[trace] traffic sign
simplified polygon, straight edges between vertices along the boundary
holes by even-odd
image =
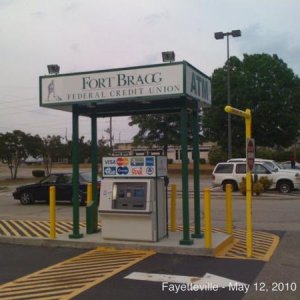
[[[246,140],[246,151],[247,165],[247,169],[248,171],[252,171],[254,167],[255,157],[255,140],[251,138]]]

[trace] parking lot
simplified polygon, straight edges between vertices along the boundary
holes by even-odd
[[[281,194],[275,191],[271,191],[264,193],[259,196],[253,196],[253,225],[254,229],[263,230],[297,230],[300,226],[300,191],[296,190],[288,194]],[[33,205],[21,205],[19,201],[13,199],[12,193],[17,184],[10,184],[0,190],[0,205],[1,219],[8,220],[49,220],[49,206],[45,203],[41,202]],[[225,226],[225,193],[219,188],[214,188],[211,193],[212,205],[212,216],[213,226],[221,228]],[[233,203],[233,225],[240,228],[245,228],[245,197],[238,192],[234,192],[232,197]],[[181,184],[181,178],[180,174],[174,174],[170,173],[170,184],[176,184],[177,188],[177,224],[182,224],[182,207]],[[57,221],[72,221],[72,208],[71,203],[65,203],[58,203],[56,207]],[[201,216],[203,220],[203,196],[202,192],[204,187],[211,187],[211,175],[200,175],[201,204]],[[189,199],[190,219],[193,223],[194,200],[193,199],[193,183],[192,176],[189,174]],[[20,178],[32,178],[33,183],[36,179],[31,176],[31,171],[33,167],[24,167],[19,169]],[[7,167],[2,165],[0,168],[1,174],[0,179],[7,178],[9,175]],[[71,167],[66,168],[56,168],[52,172],[71,172]],[[85,207],[80,207],[80,220],[85,222]],[[88,168],[81,169],[87,173]]]
[[[285,195],[274,192],[270,192],[257,196],[253,196],[253,225],[255,230],[270,231],[280,236],[281,240],[278,248],[268,263],[255,261],[207,258],[203,257],[194,258],[183,255],[167,255],[157,254],[143,261],[96,285],[92,288],[86,289],[76,296],[77,299],[95,298],[104,299],[117,299],[125,295],[133,299],[147,299],[140,296],[146,294],[155,299],[217,299],[227,297],[231,299],[298,299],[300,279],[299,271],[300,223],[300,191],[295,191]],[[1,273],[1,284],[33,272],[39,272],[43,268],[48,267],[52,268],[52,264],[63,261],[68,258],[85,253],[85,251],[54,249],[51,257],[52,250],[47,251],[44,247],[34,247],[0,244],[1,253],[15,253],[14,259],[10,260],[4,259],[0,260],[0,268],[7,271]],[[202,277],[209,273],[249,284],[250,288],[248,292],[229,292],[226,288],[216,292],[195,293],[162,291],[162,286],[160,282],[132,281],[123,278],[133,272],[143,272]],[[8,220],[49,221],[49,206],[45,203],[38,203],[31,205],[21,205],[19,201],[13,199],[11,194],[16,186],[10,185],[0,191],[0,220]],[[225,228],[225,193],[218,188],[212,190],[212,219],[214,228]],[[233,195],[233,224],[235,228],[245,228],[245,197],[236,191]],[[276,282],[284,282],[288,284],[294,282],[298,284],[296,293],[289,291],[277,292],[273,291],[265,292],[257,291],[255,283],[264,284],[270,287]],[[170,184],[177,184],[177,225],[182,224],[182,216],[181,179],[180,175],[170,175]],[[72,206],[68,203],[59,203],[56,208],[58,221],[72,222]],[[205,187],[211,187],[211,177],[207,175],[200,178],[201,191]],[[190,177],[190,218],[193,223],[193,184]],[[80,207],[80,220],[85,223],[85,207]],[[201,192],[201,222],[203,226],[203,196]],[[46,262],[37,258],[45,255],[49,257]],[[92,264],[93,258],[85,263]],[[34,256],[27,255],[36,252]],[[23,169],[21,174],[26,175]],[[24,253],[21,256],[16,253]]]

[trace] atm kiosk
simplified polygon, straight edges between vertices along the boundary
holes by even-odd
[[[99,211],[102,224],[102,238],[107,239],[142,241],[148,241],[155,242],[167,236],[167,187],[165,183],[165,179],[167,175],[167,158],[163,156],[136,156],[132,157],[104,157],[102,163],[102,176]]]

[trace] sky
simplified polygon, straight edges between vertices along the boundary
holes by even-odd
[[[300,37],[298,29],[300,25],[299,15],[300,9],[300,1],[294,0],[137,0],[0,0],[0,132],[5,133],[18,129],[34,135],[38,134],[43,137],[54,134],[71,139],[72,133],[71,113],[45,108],[39,106],[39,76],[48,75],[47,64],[59,64],[61,73],[81,72],[161,63],[161,51],[174,50],[177,61],[185,60],[210,77],[214,70],[223,66],[226,60],[226,40],[214,40],[214,32],[241,29],[242,37],[230,38],[230,54],[242,59],[244,54],[253,54],[260,53],[277,54],[299,77],[300,73]],[[113,118],[112,129],[115,143],[130,141],[138,128],[128,127],[128,117]],[[98,138],[109,138],[105,131],[109,126],[109,118],[98,119]],[[90,122],[88,118],[80,117],[80,135],[90,139]]]

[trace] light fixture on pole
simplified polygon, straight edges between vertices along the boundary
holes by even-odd
[[[229,36],[236,37],[240,37],[241,35],[241,30],[233,30],[230,32],[225,32],[227,33],[221,32],[216,32],[214,35],[215,39],[220,40],[218,39],[223,39],[226,35],[227,39],[227,105],[231,105],[230,85],[230,70],[229,51]],[[228,114],[228,159],[232,158],[232,141],[231,122],[231,116],[232,115]]]
[[[47,65],[48,71],[48,72],[51,76],[52,74],[55,75],[59,74],[60,68],[60,66],[56,64],[50,64],[52,65]]]
[[[168,62],[172,63],[171,62],[175,61],[175,52],[173,51],[165,51],[167,52],[162,52],[162,58],[163,62]]]

